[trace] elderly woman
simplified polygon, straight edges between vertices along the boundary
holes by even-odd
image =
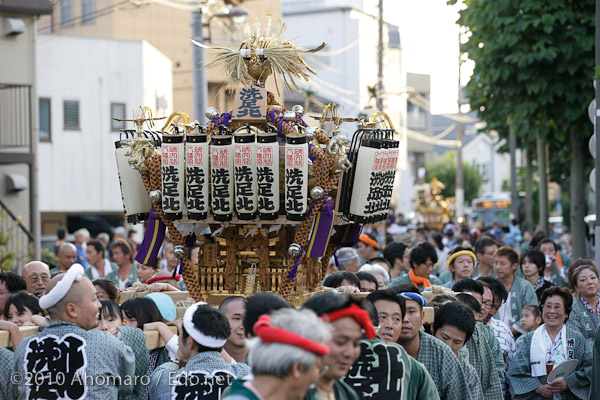
[[[471,249],[458,246],[450,253],[447,261],[447,265],[453,278],[442,286],[452,288],[455,283],[463,279],[472,278],[476,259],[475,253]]]
[[[540,399],[546,398],[563,399],[588,399],[590,392],[590,374],[592,366],[592,347],[580,333],[565,324],[572,307],[573,299],[567,288],[557,287],[551,287],[543,293],[540,302],[544,323],[533,332],[528,333],[524,338],[523,342],[508,371],[507,376],[512,396],[517,398]],[[562,363],[570,359],[579,360],[576,369],[564,377],[548,383],[547,379],[550,371]]]
[[[595,333],[600,321],[600,296],[599,291],[600,287],[598,270],[592,263],[576,266],[569,275],[570,280],[569,283],[576,295],[573,300],[573,308],[570,314],[568,325],[582,334],[586,340],[593,344]]]
[[[247,400],[271,399],[296,400],[302,398],[310,386],[316,382],[321,374],[322,358],[329,353],[329,348],[326,344],[331,336],[327,325],[312,312],[308,310],[297,311],[293,309],[283,309],[274,312],[272,316],[262,315],[253,328],[257,336],[249,341],[249,361],[252,367],[253,379],[248,381],[237,380],[233,382],[230,392],[224,399]]]

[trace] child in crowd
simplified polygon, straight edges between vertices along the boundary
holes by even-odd
[[[39,299],[31,294],[24,292],[20,292],[11,295],[6,302],[3,310],[7,320],[19,326],[33,326],[40,325],[44,326],[48,324],[47,320],[44,317],[44,311],[39,305]]]
[[[539,307],[534,305],[528,305],[524,306],[521,312],[521,325],[527,332],[527,333],[535,331],[539,327],[543,321],[542,320],[541,312]],[[516,341],[516,347],[518,351],[525,335],[521,335]]]

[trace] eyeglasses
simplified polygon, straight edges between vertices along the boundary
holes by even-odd
[[[553,311],[557,311],[564,310],[564,306],[562,305],[543,304],[542,307],[544,310]]]
[[[45,274],[40,276],[35,275],[31,277],[28,279],[29,283],[34,284],[38,283],[40,280],[45,283],[49,282],[50,280],[50,276]]]
[[[488,300],[489,301],[485,301],[481,304],[485,307],[488,308],[488,309],[493,307],[494,303],[492,301]]]

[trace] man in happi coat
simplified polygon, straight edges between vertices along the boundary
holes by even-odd
[[[423,322],[423,306],[427,304],[425,298],[418,293],[418,289],[402,283],[391,289],[403,296],[406,304],[406,313],[402,323],[401,333],[398,342],[405,349],[408,354],[424,365],[436,385],[440,399],[471,399],[470,390],[459,361],[456,356],[448,346],[438,339],[420,330]]]
[[[36,335],[22,340],[15,352],[15,371],[30,380],[31,385],[23,384],[18,386],[19,399],[71,399],[102,400],[115,399],[120,395],[126,395],[132,391],[134,382],[135,357],[131,349],[116,338],[104,332],[93,330],[98,324],[98,314],[101,307],[96,296],[96,291],[90,280],[84,276],[84,268],[79,264],[75,264],[64,274],[58,275],[50,281],[40,301],[40,306],[47,311],[51,319],[50,325]]]
[[[376,390],[372,388],[379,386],[379,390],[371,397],[375,399],[387,399],[391,396],[395,397],[400,393],[402,399],[427,400],[439,399],[437,389],[431,377],[423,365],[407,354],[403,347],[396,343],[401,333],[402,321],[406,311],[404,298],[389,290],[378,290],[371,293],[367,298],[375,306],[379,322],[378,336],[372,339],[362,339],[361,344],[361,353],[346,377],[344,381],[352,386],[363,399],[365,394]],[[394,387],[400,390],[394,391]],[[395,377],[396,382],[391,378]]]
[[[504,285],[508,293],[508,298],[502,305],[494,317],[506,323],[514,334],[523,334],[527,332],[521,327],[520,321],[522,308],[527,305],[538,305],[538,299],[532,285],[524,279],[515,276],[515,272],[518,267],[519,257],[517,252],[513,249],[507,246],[503,246],[497,250],[494,259],[494,269],[499,279]]]
[[[244,363],[228,364],[223,358],[220,353],[230,334],[230,327],[226,317],[217,310],[205,303],[199,302],[187,309],[184,315],[179,338],[179,351],[181,358],[175,362],[169,362],[161,365],[152,373],[149,391],[149,399],[219,400],[224,390],[229,387],[234,380],[242,378],[250,373],[250,367]]]
[[[14,356],[13,352],[5,348],[0,348],[0,400],[9,399],[13,399],[17,397],[17,387],[13,384],[14,379],[11,380],[12,377],[15,377],[13,368],[14,364]]]

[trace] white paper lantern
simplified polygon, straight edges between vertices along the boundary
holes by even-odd
[[[186,146],[186,201],[188,212],[188,218],[191,220],[202,220],[206,219],[209,208],[209,155],[208,150],[207,135],[188,135]]]
[[[308,172],[308,144],[305,136],[289,136],[286,138],[285,155],[285,206],[288,220],[299,221],[304,220],[304,215],[307,210]]]
[[[165,218],[169,220],[178,220],[182,218],[184,202],[184,152],[183,135],[177,134],[164,134],[162,145],[162,207]]]
[[[257,135],[256,153],[257,161],[257,183],[258,205],[258,211],[262,220],[273,220],[277,219],[280,207],[279,178],[279,146],[276,133],[266,133]]]
[[[234,150],[232,142],[232,136],[228,136],[212,137],[210,149],[211,153],[211,181],[212,185],[211,190],[211,207],[215,220],[220,221],[231,221],[234,209]]]
[[[144,186],[140,172],[129,165],[129,157],[124,154],[130,150],[130,148],[122,146],[130,140],[120,141],[115,142],[115,153],[123,203],[124,212],[129,223],[136,224],[147,219],[152,205],[150,198]]]
[[[256,166],[256,150],[255,135],[253,134],[236,134],[234,137],[234,150],[235,154],[234,161],[235,193],[235,207],[238,219],[243,220],[252,220],[256,218],[258,200],[257,195]]]

